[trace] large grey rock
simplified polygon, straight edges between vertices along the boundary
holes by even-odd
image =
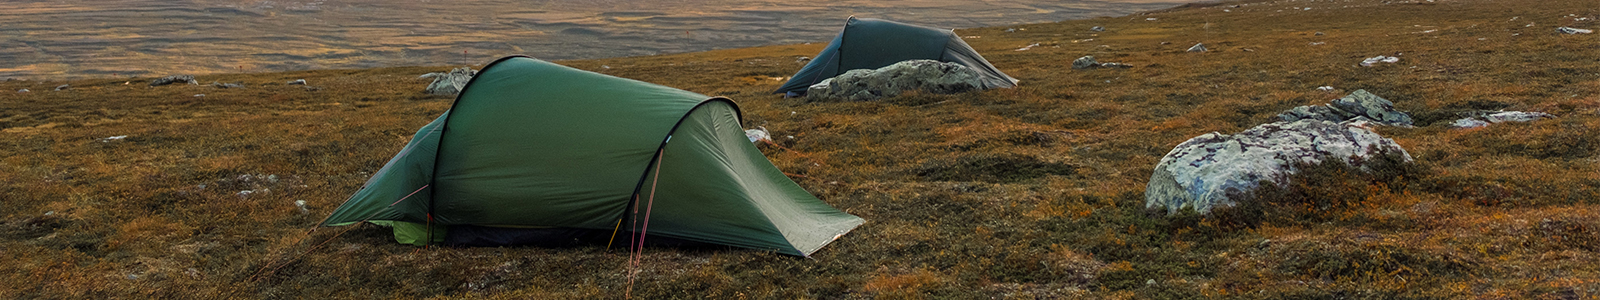
[[[1281,120],[1287,122],[1309,119],[1339,122],[1346,121],[1363,120],[1384,125],[1407,127],[1413,126],[1413,121],[1408,114],[1394,109],[1392,102],[1364,90],[1358,90],[1346,96],[1335,100],[1326,105],[1302,106],[1293,108],[1278,115]]]
[[[439,72],[429,73],[419,76],[419,78],[433,78],[433,82],[429,84],[425,91],[430,94],[439,95],[454,95],[459,94],[469,81],[476,75],[477,71],[472,69],[463,67],[454,69],[448,72]]]
[[[1539,112],[1503,111],[1482,111],[1480,112],[1472,113],[1471,116],[1457,120],[1452,123],[1452,127],[1461,128],[1474,128],[1487,126],[1494,123],[1513,122],[1531,122],[1539,119],[1552,118],[1556,116],[1547,113]]]
[[[148,86],[158,86],[171,84],[178,83],[187,83],[193,85],[199,85],[192,75],[172,75],[153,80]]]
[[[1214,132],[1195,137],[1179,145],[1160,160],[1153,173],[1146,190],[1147,209],[1160,209],[1172,214],[1184,208],[1192,208],[1201,213],[1208,213],[1215,208],[1237,206],[1237,199],[1255,191],[1263,181],[1283,187],[1287,186],[1289,176],[1298,172],[1295,166],[1302,163],[1315,164],[1334,159],[1367,171],[1369,162],[1378,161],[1371,156],[1398,153],[1407,163],[1412,160],[1406,151],[1390,139],[1384,138],[1364,126],[1364,121],[1337,122],[1307,119],[1290,122],[1276,122],[1260,125],[1233,135],[1226,135]]]
[[[885,97],[895,96],[907,91],[919,90],[931,93],[948,94],[977,90],[982,86],[980,76],[977,72],[959,64],[927,60],[908,60],[874,70],[862,69],[851,70],[833,78],[827,79],[809,87],[806,96],[808,100],[832,100],[865,101]]]

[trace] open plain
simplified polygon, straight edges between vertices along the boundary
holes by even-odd
[[[807,259],[749,250],[648,248],[630,296],[642,299],[710,298],[851,299],[1198,299],[1593,299],[1600,296],[1600,58],[1600,34],[1558,34],[1557,26],[1600,29],[1600,7],[1581,1],[1443,0],[1252,0],[1200,4],[1122,16],[955,31],[1000,69],[1022,81],[1018,88],[945,95],[913,93],[871,102],[804,102],[768,94],[823,46],[821,42],[664,55],[563,61],[559,64],[734,99],[743,108],[745,127],[765,126],[783,147],[761,146],[773,163],[817,197],[868,222]],[[0,298],[255,298],[616,299],[628,290],[627,251],[597,247],[423,248],[396,244],[386,229],[368,226],[311,229],[404,145],[415,130],[449,108],[452,98],[424,95],[419,75],[456,66],[201,74],[199,82],[243,83],[245,88],[220,89],[207,85],[145,86],[152,77],[0,83]],[[1295,106],[1324,104],[1359,88],[1387,98],[1416,121],[1416,128],[1376,127],[1412,154],[1416,163],[1369,174],[1334,165],[1310,166],[1288,189],[1259,191],[1260,214],[1229,217],[1150,214],[1144,208],[1144,189],[1158,160],[1177,144],[1204,133],[1238,133]],[[1458,130],[1448,125],[1467,112],[1499,109],[1550,113],[1556,118]],[[1073,70],[1072,60],[1086,54],[1132,68]],[[1399,62],[1360,66],[1362,60],[1380,55],[1399,57]],[[1184,52],[1194,43],[1208,44],[1209,52]],[[310,86],[283,84],[304,78]]]

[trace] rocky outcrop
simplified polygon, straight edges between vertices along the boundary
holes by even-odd
[[[959,64],[927,60],[908,60],[874,70],[863,69],[851,70],[836,77],[824,80],[807,88],[806,98],[813,101],[828,100],[863,101],[894,96],[909,91],[918,90],[931,93],[948,94],[970,91],[979,89],[982,85],[979,73]]]
[[[1281,120],[1287,122],[1310,119],[1339,122],[1344,121],[1365,121],[1384,125],[1408,127],[1413,126],[1413,121],[1409,115],[1404,112],[1395,110],[1392,102],[1364,90],[1358,90],[1346,96],[1336,100],[1326,105],[1302,106],[1293,108],[1278,115]]]
[[[148,86],[158,86],[171,84],[178,83],[187,83],[193,85],[197,85],[199,84],[192,75],[172,75],[153,80]]]
[[[454,69],[448,72],[440,72],[428,73],[420,76],[417,78],[431,78],[434,80],[426,87],[425,92],[435,95],[454,95],[459,94],[469,81],[476,75],[477,71],[472,69],[463,67]]]
[[[1513,122],[1529,122],[1540,119],[1551,118],[1555,118],[1555,116],[1547,113],[1537,112],[1505,111],[1482,111],[1480,112],[1470,113],[1468,117],[1454,121],[1451,126],[1457,128],[1475,128],[1487,126],[1494,123]]]
[[[1378,161],[1374,156],[1398,154],[1407,162],[1411,161],[1409,154],[1391,139],[1384,138],[1364,126],[1364,121],[1333,122],[1322,120],[1306,119],[1263,124],[1233,135],[1226,135],[1214,132],[1198,136],[1180,144],[1160,160],[1153,173],[1146,190],[1146,208],[1154,210],[1164,210],[1170,214],[1185,208],[1192,208],[1201,213],[1208,213],[1215,208],[1237,206],[1237,201],[1256,190],[1262,181],[1284,187],[1288,185],[1289,176],[1299,171],[1295,167],[1300,164],[1314,164],[1335,160],[1366,170],[1369,162]]]

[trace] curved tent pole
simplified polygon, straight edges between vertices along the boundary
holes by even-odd
[[[731,106],[735,112],[736,122],[742,126],[742,112],[737,103],[730,99],[725,97],[717,96],[702,101],[689,109],[683,113],[679,120],[667,131],[663,140],[659,145],[657,149],[658,153],[662,153],[673,135],[690,114],[704,105],[715,102],[724,102]],[[623,220],[628,219],[628,210],[637,210],[638,199],[643,184],[650,174],[650,165],[655,165],[660,158],[659,154],[646,164],[646,168],[641,171],[641,175],[639,179],[636,183],[629,202],[619,214],[618,226],[611,235],[613,240],[620,229],[620,225]],[[637,220],[633,220],[628,223],[633,224],[637,223]],[[632,240],[632,235],[630,235],[630,243],[637,242]],[[635,229],[630,225],[630,230]]]
[[[474,75],[461,89],[452,102],[450,108],[446,111],[453,111],[458,106],[466,93],[481,76]],[[424,244],[432,244],[432,221],[434,218],[432,214],[435,210],[435,201],[430,200],[428,204],[427,212],[428,228],[427,227],[428,237]],[[524,55],[512,55],[499,58],[485,65],[477,71],[483,73],[493,66],[505,61],[516,58],[524,58],[537,59],[530,56]],[[451,120],[447,117],[445,121],[439,125],[438,132],[446,131]],[[438,189],[431,189],[429,199],[435,199]],[[430,176],[429,186],[436,184],[433,180],[437,178],[437,174]],[[444,136],[442,133],[438,141],[440,145],[445,145]],[[434,161],[434,169],[436,173],[439,169],[437,157]]]

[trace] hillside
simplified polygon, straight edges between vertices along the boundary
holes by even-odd
[[[693,298],[957,299],[1379,298],[1592,299],[1600,292],[1600,181],[1600,34],[1557,34],[1558,25],[1600,30],[1600,8],[1577,1],[1428,0],[1283,1],[1216,2],[1111,18],[956,31],[988,59],[1022,83],[1019,88],[947,95],[909,94],[872,103],[808,103],[767,94],[822,47],[821,43],[557,63],[739,101],[746,127],[765,126],[791,151],[762,145],[771,160],[811,193],[868,222],[807,259],[743,250],[648,248],[631,295],[644,299]],[[0,81],[0,218],[0,298],[472,298],[515,299],[622,298],[627,284],[624,251],[597,246],[569,248],[420,248],[395,244],[386,230],[371,226],[310,230],[400,149],[415,130],[449,108],[451,98],[424,95],[418,75],[450,66],[203,75],[200,82],[244,82],[244,90],[181,85],[146,88],[149,78],[60,82]],[[1208,132],[1232,133],[1273,120],[1279,112],[1300,105],[1323,104],[1359,88],[1387,98],[1418,121],[1415,128],[1379,127],[1376,131],[1405,147],[1417,162],[1382,180],[1336,168],[1314,168],[1290,191],[1265,191],[1287,203],[1340,203],[1325,210],[1282,204],[1256,220],[1146,215],[1143,191],[1157,161],[1178,143]],[[1538,111],[1558,115],[1553,119],[1461,130],[1447,126],[1461,113],[1479,109]],[[1135,66],[1129,69],[1072,70],[1070,61],[1084,55]],[[1361,68],[1360,60],[1379,55],[1399,56],[1400,62]],[[303,77],[315,89],[282,84]],[[1198,41],[1213,52],[1183,52]]]
[[[550,59],[577,59],[665,54],[825,40],[835,34],[846,16],[920,20],[923,24],[945,28],[979,27],[1118,15],[1182,4],[1177,0],[983,1],[921,0],[863,0],[806,2],[769,0],[539,1],[484,0],[428,1],[350,0],[132,0],[98,1],[48,0],[40,1],[8,1],[6,9],[0,11],[0,37],[0,77],[67,79],[126,76],[158,76],[178,72],[197,74],[278,72],[319,69],[482,63],[508,54],[524,54]]]

